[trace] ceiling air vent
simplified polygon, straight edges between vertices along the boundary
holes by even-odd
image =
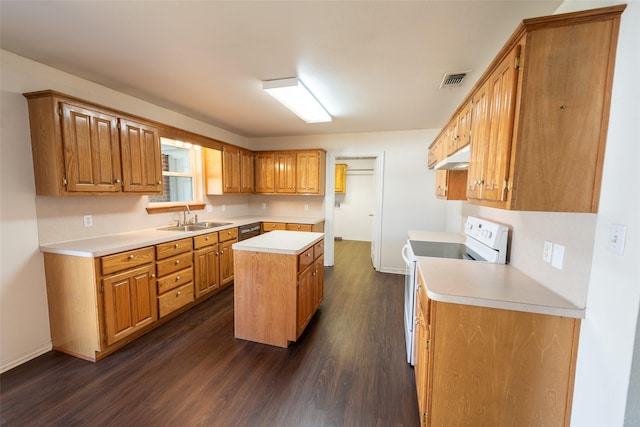
[[[462,72],[447,73],[445,74],[441,83],[440,88],[456,87],[461,85],[464,79],[470,71],[460,71]]]

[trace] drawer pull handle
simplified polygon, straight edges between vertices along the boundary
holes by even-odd
[[[155,278],[157,276],[155,274],[151,274],[151,278]]]
[[[176,243],[174,246],[174,248],[178,248],[179,246],[180,245]]]
[[[176,265],[180,264],[180,260],[176,260],[175,263]]]
[[[310,257],[311,257],[311,253],[307,253],[307,256]]]
[[[180,280],[180,276],[177,276],[175,280],[178,281]]]
[[[129,258],[130,259],[134,259],[134,255],[129,255],[128,259]]]
[[[205,236],[205,240],[208,241],[209,239],[208,235],[206,238]]]
[[[177,291],[176,296],[177,297],[181,295],[181,291]]]

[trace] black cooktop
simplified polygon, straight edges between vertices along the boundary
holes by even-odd
[[[441,258],[464,259],[464,255],[466,252],[466,247],[464,244],[456,243],[438,242],[420,241],[409,240],[412,252],[416,256],[432,257]]]

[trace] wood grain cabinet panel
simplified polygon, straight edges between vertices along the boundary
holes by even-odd
[[[255,152],[255,193],[275,193],[275,154],[272,152]]]
[[[60,196],[90,194],[100,195],[130,193],[145,194],[162,194],[162,179],[159,131],[156,126],[141,119],[57,92],[49,90],[24,94],[28,101],[36,194]]]
[[[335,164],[335,187],[334,189],[335,193],[346,193],[347,170],[348,164]]]
[[[433,165],[435,154],[431,154],[446,137],[453,122],[469,127],[464,113],[471,101],[470,130],[471,157],[467,187],[467,197],[470,203],[513,210],[568,212],[597,212],[610,105],[612,80],[620,18],[626,4],[596,9],[524,20],[478,81],[467,98],[430,148],[429,166]]]
[[[325,187],[326,152],[322,150],[299,150],[295,151],[256,152],[256,188],[255,193],[274,194],[291,194],[324,195]]]

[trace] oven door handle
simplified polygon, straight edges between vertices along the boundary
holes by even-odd
[[[409,247],[407,242],[402,248],[401,254],[407,266],[409,266],[410,265],[412,261],[409,260],[408,253]]]

